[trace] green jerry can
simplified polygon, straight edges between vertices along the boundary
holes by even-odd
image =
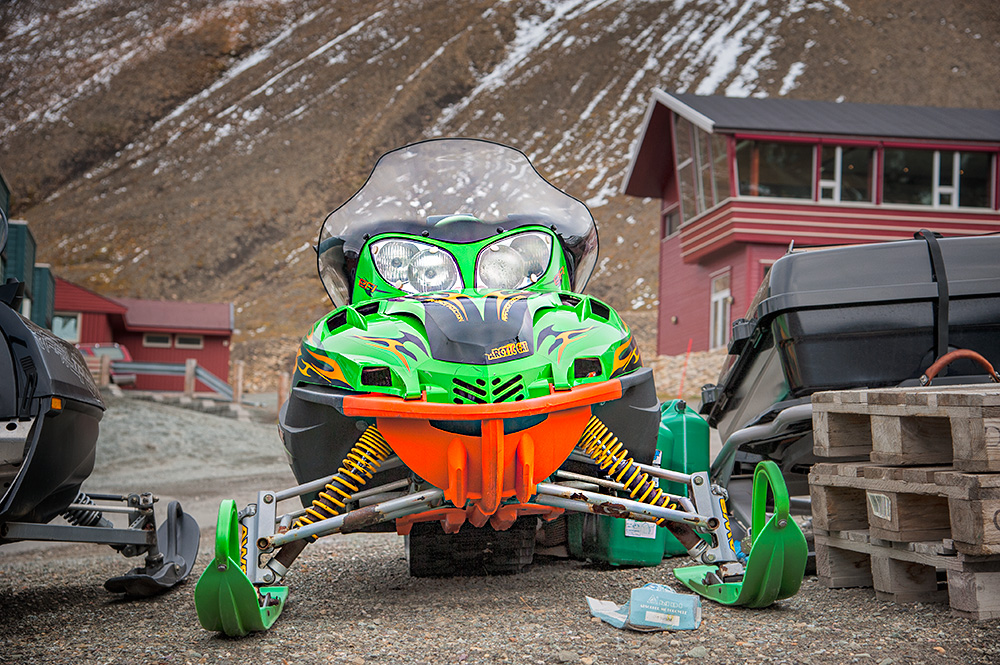
[[[653,566],[658,564],[665,555],[686,554],[686,549],[665,529],[656,527],[654,523],[620,519],[586,513],[574,513],[567,516],[568,548],[571,556],[608,562],[613,565]],[[661,420],[653,464],[662,468],[688,473],[709,469],[708,424],[680,399],[661,404]],[[659,484],[661,490],[674,494],[687,495],[684,485],[661,480]]]
[[[694,410],[689,408],[684,401],[680,399],[661,403],[661,421],[659,429],[657,449],[662,449],[666,460],[660,467],[688,474],[699,472],[706,472],[710,469],[709,427],[706,421]],[[664,529],[665,535],[664,556],[686,555],[687,551],[675,537]],[[687,496],[687,489],[683,484],[660,480],[660,489],[670,494]]]

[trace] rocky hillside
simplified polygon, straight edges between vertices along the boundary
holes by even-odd
[[[523,149],[549,179],[590,204],[600,227],[603,258],[589,289],[622,311],[650,349],[656,308],[656,202],[631,200],[616,194],[652,88],[701,93],[994,108],[1000,106],[1000,5],[991,0],[885,2],[881,0],[483,0],[479,1],[317,0],[10,0],[0,7],[0,166],[15,189],[15,215],[30,221],[44,259],[62,276],[109,295],[234,301],[237,313],[235,355],[249,360],[260,376],[287,366],[299,334],[328,307],[310,251],[322,217],[359,187],[380,152],[432,135],[463,135],[495,139]]]

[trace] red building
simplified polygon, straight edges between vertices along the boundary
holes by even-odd
[[[183,363],[189,358],[195,358],[199,365],[228,383],[230,358],[230,342],[234,326],[233,309],[231,303],[197,303],[105,297],[58,277],[56,283],[53,332],[73,343],[117,343],[127,348],[135,362]],[[155,376],[139,374],[136,380],[136,389],[178,391],[183,390],[183,376]],[[196,390],[210,390],[199,382]]]
[[[1000,232],[1000,173],[1000,110],[892,106],[779,99],[733,98],[672,94],[654,89],[639,141],[635,146],[623,190],[627,194],[661,199],[660,232],[658,353],[683,354],[691,338],[694,351],[725,346],[732,319],[743,315],[769,266],[793,244],[798,247],[862,243],[909,238],[924,227],[951,237]]]

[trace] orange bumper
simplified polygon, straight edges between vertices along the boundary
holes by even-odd
[[[514,497],[523,505],[536,492],[536,484],[552,474],[571,453],[590,419],[592,404],[621,398],[623,391],[620,381],[613,379],[518,402],[476,405],[456,405],[404,399],[383,395],[361,395],[344,397],[343,412],[349,416],[375,418],[378,429],[405,465],[423,479],[444,490],[445,498],[455,506],[464,509],[468,502],[472,503],[476,521],[495,514],[504,499]],[[447,432],[430,425],[430,420],[459,421],[481,421],[481,436],[472,436]],[[504,425],[508,419],[547,414],[545,420],[531,427],[507,434]]]

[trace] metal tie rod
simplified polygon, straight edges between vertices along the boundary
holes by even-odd
[[[610,480],[600,479],[581,474],[559,470],[554,474],[558,477],[576,481],[587,482],[618,491],[623,492],[630,492],[623,484]],[[694,513],[696,510],[693,503],[689,498],[683,496],[666,493],[672,500],[677,502],[685,511]]]
[[[129,514],[139,509],[135,507],[113,506],[94,504],[83,504],[73,503],[68,506],[66,510],[78,510],[90,512],[114,513]]]
[[[279,502],[287,499],[296,497],[306,493],[323,489],[326,485],[332,481],[336,474],[302,484],[294,487],[274,492],[275,500]],[[391,470],[401,465],[398,456],[393,456],[380,465],[379,471]]]
[[[600,494],[550,483],[538,483],[537,488],[537,502],[545,504],[548,497],[555,497],[572,501],[578,511],[584,512],[596,512],[616,516],[620,513],[630,513],[619,516],[643,519],[635,516],[647,516],[657,520],[664,519],[712,529],[717,522],[716,518],[708,517],[692,512],[674,510],[627,499]],[[559,507],[567,507],[560,502]]]
[[[649,475],[675,482],[681,483],[690,486],[692,481],[693,475],[683,473],[644,464],[633,461],[633,464],[641,470]]]
[[[316,536],[324,536],[337,531],[343,527],[345,522],[358,512],[367,511],[373,515],[374,519],[371,523],[380,523],[425,510],[444,497],[444,492],[438,488],[422,492],[408,495],[339,515],[265,538],[268,547],[279,547],[293,541]]]

